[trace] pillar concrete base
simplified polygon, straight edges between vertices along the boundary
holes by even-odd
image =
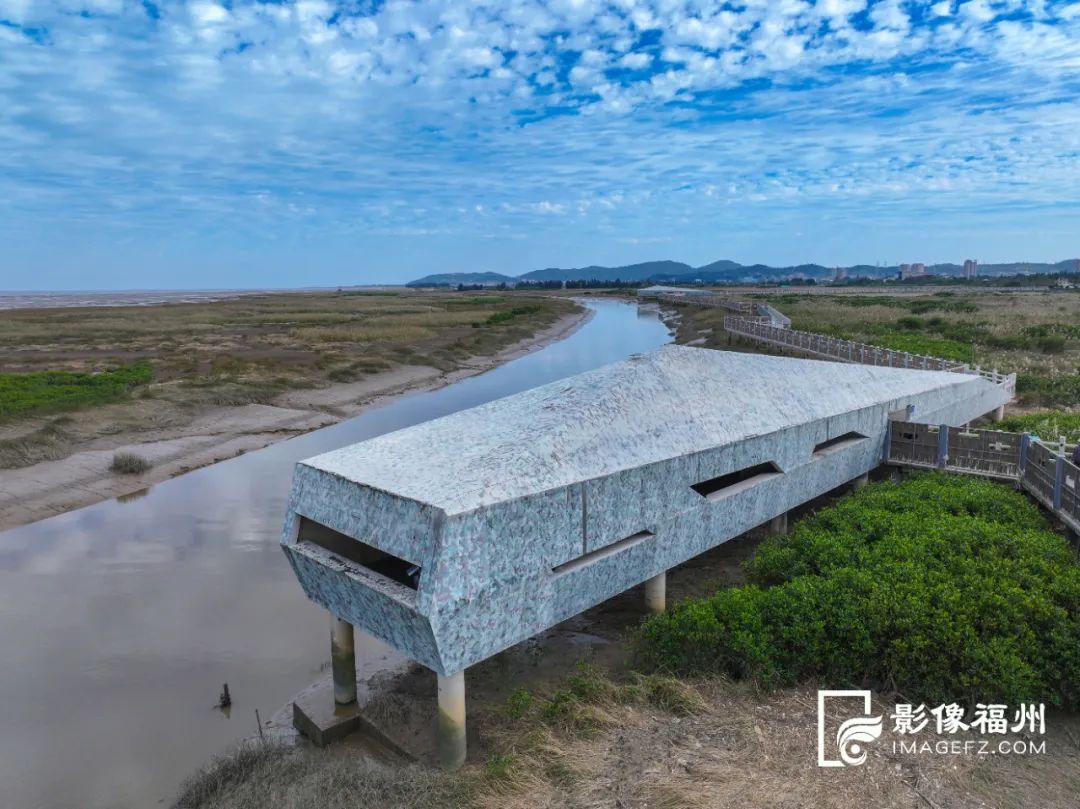
[[[450,770],[456,770],[464,764],[467,750],[464,670],[448,676],[438,675],[438,717],[436,747],[437,758],[441,767]]]
[[[1005,410],[1005,406],[1002,405],[995,409],[993,416],[995,421],[1000,421],[1004,419]]]
[[[408,739],[395,735],[394,728],[382,725],[364,716],[359,701],[348,705],[336,705],[333,696],[333,681],[328,677],[324,676],[294,697],[291,707],[293,727],[316,746],[324,747],[353,733],[360,733],[407,760],[414,761],[425,751],[406,748]]]
[[[293,702],[293,726],[305,737],[320,748],[360,730],[360,710],[355,702],[349,705],[338,705],[326,698],[330,696],[324,692],[321,699],[298,699]]]
[[[352,624],[331,615],[331,656],[334,690],[334,700],[337,705],[346,705],[355,704],[357,699],[354,630]]]
[[[852,492],[857,492],[867,485],[869,481],[868,473],[867,473],[851,481],[851,488]]]
[[[770,520],[768,530],[768,535],[784,535],[788,533],[788,514],[786,512]]]
[[[645,585],[645,601],[647,609],[651,612],[664,612],[666,609],[666,571],[646,580]]]

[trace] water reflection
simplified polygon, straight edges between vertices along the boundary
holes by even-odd
[[[140,499],[146,496],[150,491],[152,487],[147,487],[122,495],[116,497],[115,500],[119,503],[129,503]]]
[[[657,347],[670,339],[655,313],[640,317],[635,306],[598,300],[591,321],[567,339],[487,373],[439,390],[400,398],[350,420],[162,483],[133,497],[103,503],[0,534],[0,794],[6,807],[144,807],[171,797],[179,780],[217,751],[256,731],[255,708],[267,717],[316,675],[328,655],[327,616],[305,599],[277,545],[293,463],[299,459],[472,406]],[[362,664],[368,674],[394,662],[392,651],[372,643]],[[217,695],[227,681],[234,701],[229,715],[215,709]]]

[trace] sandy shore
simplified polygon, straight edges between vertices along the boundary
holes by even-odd
[[[405,393],[435,389],[488,370],[567,337],[587,321],[592,313],[584,308],[524,340],[507,347],[492,356],[470,358],[449,374],[427,366],[402,366],[352,382],[303,391],[289,391],[268,405],[256,404],[215,409],[180,427],[117,433],[101,439],[61,460],[38,463],[24,468],[0,470],[0,531],[109,499],[131,495],[170,478],[357,415],[367,407]],[[153,462],[153,468],[144,474],[119,476],[108,470],[116,451],[133,452]]]

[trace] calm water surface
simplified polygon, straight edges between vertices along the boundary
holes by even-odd
[[[265,719],[316,677],[329,655],[327,614],[306,600],[277,544],[293,465],[297,460],[469,407],[659,347],[671,338],[658,318],[624,303],[591,301],[594,317],[571,337],[487,373],[435,391],[404,396],[347,421],[157,485],[140,498],[106,502],[0,534],[0,805],[14,809],[133,809],[169,803],[180,780],[214,754],[256,731],[255,708]],[[389,648],[364,655],[365,674],[397,662]],[[229,717],[212,708],[225,681],[235,702]]]

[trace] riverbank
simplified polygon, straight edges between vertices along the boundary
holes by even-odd
[[[292,387],[266,401],[201,407],[194,417],[184,420],[166,415],[160,398],[142,398],[99,407],[51,420],[62,425],[77,419],[80,432],[91,437],[74,445],[64,457],[0,470],[0,531],[109,499],[136,497],[155,484],[199,468],[350,418],[395,396],[438,388],[483,372],[569,336],[589,319],[592,313],[580,306],[527,337],[515,340],[490,354],[470,354],[440,361],[440,367],[424,363],[407,363],[382,371],[364,374],[361,379],[308,388]],[[115,453],[135,453],[153,464],[149,470],[136,475],[119,475],[109,470]],[[15,442],[26,429],[15,426],[0,431],[0,441]]]
[[[274,744],[250,746],[242,755],[221,761],[190,780],[174,809],[289,809],[312,806],[330,809],[363,806],[372,809],[741,809],[789,809],[796,807],[899,809],[1072,809],[1080,782],[1076,741],[1080,726],[1077,716],[1053,712],[1048,715],[1044,755],[906,754],[887,745],[873,745],[863,766],[825,769],[816,766],[816,690],[809,686],[763,694],[728,680],[679,681],[661,678],[609,689],[610,679],[587,672],[575,682],[581,690],[595,686],[599,693],[575,700],[576,716],[555,716],[550,695],[502,705],[486,714],[484,730],[501,740],[500,750],[452,775],[416,765],[359,759],[355,749],[343,744],[317,751]],[[881,699],[874,704],[875,716],[887,713],[891,706]],[[977,734],[957,734],[955,745]]]
[[[359,735],[320,750],[306,743],[250,742],[238,753],[219,759],[188,779],[178,796],[175,809],[282,809],[315,805],[329,809],[358,805],[381,809],[590,809],[598,807],[692,809],[819,807],[929,807],[963,809],[1036,806],[1059,809],[1073,806],[1080,779],[1080,714],[1051,710],[1046,720],[1045,752],[1028,755],[909,753],[887,742],[871,745],[865,765],[838,769],[817,768],[817,682],[767,691],[722,677],[674,678],[633,672],[625,638],[646,614],[642,588],[638,586],[468,670],[469,759],[462,771],[451,774],[403,760]],[[430,740],[436,681],[432,673],[414,665],[404,672],[387,672],[368,686],[378,694],[365,706],[365,715],[398,735],[393,741],[415,749]],[[760,527],[668,572],[669,597],[676,603],[745,583],[744,564],[768,533]],[[873,714],[888,716],[901,695],[877,694]],[[807,515],[838,501],[837,494],[806,505],[796,516]],[[949,737],[956,744],[979,739],[975,732]]]

